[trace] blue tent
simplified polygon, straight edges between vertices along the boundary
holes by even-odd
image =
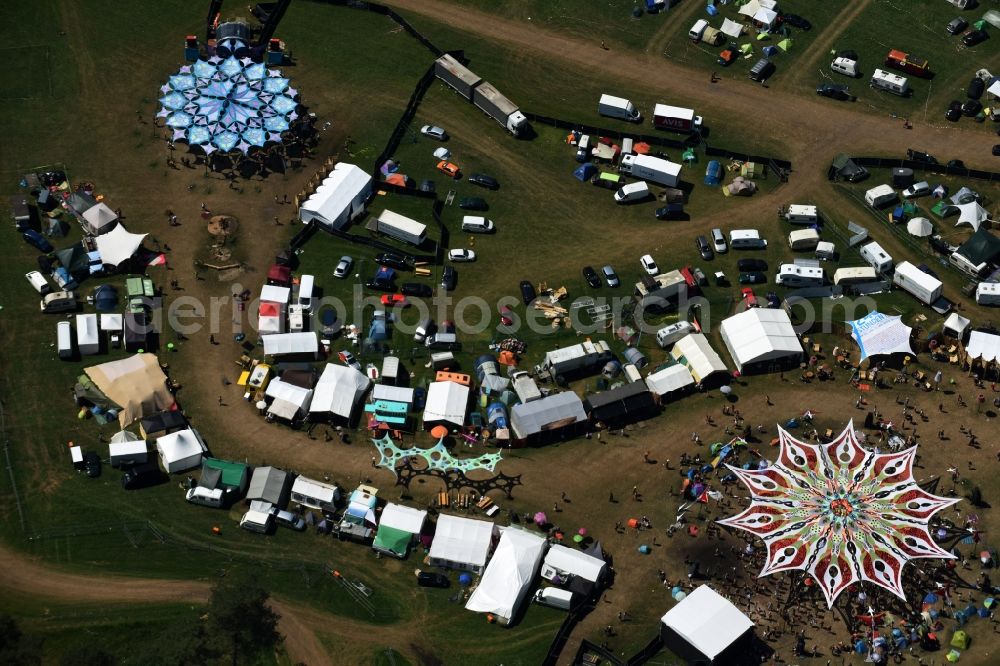
[[[717,160],[711,160],[707,166],[704,180],[704,184],[714,186],[720,184],[722,177],[722,166]]]
[[[763,54],[768,57],[775,56],[778,52],[778,47],[770,45],[763,48]]]
[[[585,163],[574,169],[573,176],[582,182],[588,181],[591,177],[597,173],[598,169],[593,163]]]
[[[713,16],[718,15],[719,9],[712,4],[706,4],[706,11],[708,15]]]
[[[389,339],[388,326],[385,319],[378,318],[373,319],[368,333],[368,339],[374,341],[383,341]]]
[[[118,296],[117,291],[113,286],[105,284],[100,286],[95,290],[94,295],[95,308],[99,311],[104,312],[112,312],[116,310],[117,306],[117,300]]]
[[[374,279],[378,281],[389,282],[393,281],[395,277],[395,273],[393,269],[386,266],[380,266],[377,271]]]

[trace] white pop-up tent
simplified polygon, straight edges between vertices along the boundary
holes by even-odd
[[[670,352],[673,358],[688,368],[695,381],[700,383],[705,381],[710,376],[716,373],[728,373],[727,367],[702,333],[693,333],[685,336],[675,343]]]
[[[93,235],[100,235],[110,231],[118,221],[118,217],[111,208],[102,202],[100,202],[84,211],[82,215],[87,231]]]
[[[732,20],[726,17],[719,31],[735,39],[740,37],[743,27],[741,23]]]
[[[329,230],[339,230],[364,211],[366,202],[372,191],[372,177],[356,165],[345,163],[338,163],[316,190],[300,207],[299,215],[303,223],[314,222]]]
[[[258,333],[261,335],[267,335],[280,334],[285,332],[285,323],[284,308],[282,304],[268,301],[261,301],[258,310]]]
[[[122,224],[119,224],[108,232],[96,237],[96,246],[101,258],[102,263],[109,265],[116,266],[131,258],[139,248],[147,234],[137,234],[128,232]]]
[[[292,333],[283,333],[268,335],[262,337],[264,353],[271,356],[298,354],[310,354],[315,355],[319,349],[317,336],[312,332],[296,332]]]
[[[955,205],[948,205],[943,211],[946,215],[957,211],[959,215],[959,219],[955,226],[959,226],[965,224],[973,228],[974,231],[978,231],[981,224],[989,218],[988,211],[974,200],[966,203]]]
[[[429,553],[429,561],[431,565],[471,571],[475,573],[481,573],[486,565],[496,527],[492,522],[477,520],[446,514],[440,514],[437,520],[435,533]]]
[[[480,581],[465,606],[467,610],[492,614],[500,624],[507,624],[515,615],[535,577],[547,547],[547,541],[542,537],[517,528],[511,527],[504,529],[495,552]]]
[[[757,370],[766,370],[767,366],[774,364],[784,367],[799,363],[802,356],[802,347],[787,313],[783,309],[761,308],[751,308],[743,312],[723,320],[721,324],[721,336],[738,370],[744,374]]]
[[[900,316],[889,316],[877,311],[873,311],[861,319],[847,322],[851,329],[852,337],[859,346],[861,353],[860,362],[870,356],[904,353],[913,354],[910,344],[912,328],[902,323]]]
[[[692,387],[696,383],[690,371],[685,365],[676,364],[666,367],[647,376],[645,380],[650,391],[661,398],[666,395]]]
[[[547,580],[562,583],[575,576],[593,584],[599,583],[604,577],[607,567],[606,562],[578,550],[557,544],[551,547],[545,557],[541,572],[541,576]]]
[[[111,437],[109,441],[109,458],[111,466],[117,466],[124,463],[145,463],[148,456],[146,442],[130,431],[122,430]]]
[[[470,390],[468,386],[449,381],[432,382],[428,388],[423,418],[424,429],[430,429],[437,425],[443,425],[447,427],[462,427],[465,423],[468,406]]]
[[[200,466],[204,455],[208,450],[199,433],[193,427],[158,437],[155,445],[163,468],[167,473],[179,473]]]
[[[1000,336],[993,334],[984,333],[979,331],[972,331],[966,349],[966,353],[971,360],[981,360],[984,362],[997,362],[1000,358]]]
[[[348,366],[333,364],[327,364],[315,388],[315,393],[309,410],[310,414],[327,415],[345,421],[351,420],[358,405],[371,384],[371,380],[362,373]]]
[[[267,412],[272,415],[290,421],[301,414],[305,414],[309,409],[310,403],[313,397],[313,390],[300,387],[277,378],[271,381],[266,388],[265,395],[273,400]]]
[[[704,664],[720,664],[734,663],[744,641],[752,632],[754,623],[728,600],[706,585],[702,585],[689,594],[662,617],[662,636],[666,647],[689,663]]]
[[[964,338],[965,333],[971,324],[971,321],[955,312],[952,312],[946,319],[943,325],[943,333],[955,338],[960,339]]]
[[[98,318],[97,314],[76,314],[76,327],[79,351],[81,355],[93,355],[99,353],[100,341],[100,334]]]

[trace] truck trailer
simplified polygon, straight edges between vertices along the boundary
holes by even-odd
[[[444,54],[435,61],[435,75],[468,100],[472,101],[474,88],[481,83],[482,79],[467,68],[452,56],[448,54]]]
[[[909,293],[926,305],[931,305],[940,299],[943,285],[941,281],[922,271],[911,263],[904,261],[896,265],[893,277],[893,284],[901,288]]]
[[[599,101],[598,108],[598,113],[603,116],[622,119],[633,122],[641,122],[642,118],[641,114],[629,100],[607,94],[602,94]]]
[[[603,341],[588,341],[579,344],[547,352],[544,361],[536,370],[536,374],[543,376],[547,375],[553,379],[570,374],[592,374],[598,372],[613,356],[607,343]]]
[[[516,105],[503,95],[491,83],[483,82],[476,87],[473,92],[473,101],[476,106],[493,118],[515,136],[527,125],[527,120]]]
[[[386,209],[379,216],[376,220],[375,231],[417,246],[421,245],[426,238],[426,225]]]
[[[655,104],[653,115],[653,126],[658,129],[682,132],[689,132],[700,131],[702,124],[702,116],[696,116],[695,112],[691,109],[660,104]]]
[[[626,155],[622,157],[619,168],[623,172],[640,179],[650,181],[669,187],[674,187],[678,186],[681,165],[664,159],[642,154],[636,155]]]

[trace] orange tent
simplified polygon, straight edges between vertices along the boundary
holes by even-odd
[[[517,366],[517,360],[515,355],[512,351],[504,350],[499,355],[498,360],[500,364],[510,366]]]
[[[438,425],[431,429],[431,436],[438,439],[445,438],[448,434],[448,428],[442,425]]]

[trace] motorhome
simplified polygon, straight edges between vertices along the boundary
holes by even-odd
[[[841,74],[855,79],[858,75],[857,61],[844,57],[836,57],[831,64],[831,70]]]
[[[665,348],[685,336],[695,331],[693,325],[687,321],[679,321],[675,323],[662,328],[656,332],[656,339],[658,344],[661,348]]]
[[[61,321],[57,323],[57,343],[58,357],[62,360],[71,360],[75,353],[75,346],[73,340],[73,335],[72,324],[68,321]]]
[[[762,249],[767,247],[767,240],[761,238],[759,232],[755,229],[738,229],[730,231],[729,245],[733,249]]]
[[[303,274],[300,279],[298,294],[298,303],[306,313],[310,312],[312,307],[314,286],[314,276],[309,274]]]
[[[820,241],[817,245],[815,251],[815,258],[822,260],[833,260],[836,256],[836,247],[834,243],[827,241]]]
[[[787,287],[796,288],[822,286],[825,282],[825,275],[822,267],[804,266],[793,264],[781,264],[776,279],[776,283]]]
[[[875,69],[870,82],[870,87],[901,96],[909,95],[910,89],[907,78],[881,69]]]
[[[793,224],[798,224],[807,225],[819,223],[819,215],[816,205],[807,205],[793,204],[788,206],[784,213],[785,220]]]
[[[882,208],[888,204],[896,202],[898,198],[894,189],[889,184],[883,184],[870,189],[865,194],[865,200],[868,205],[874,208]]]
[[[975,296],[977,304],[984,305],[1000,305],[1000,283],[979,283],[977,287]]]
[[[894,264],[892,257],[876,242],[872,242],[862,246],[860,251],[861,257],[866,261],[879,273],[886,273],[891,270]]]
[[[240,527],[258,533],[267,533],[271,531],[273,525],[274,517],[271,510],[273,506],[270,502],[266,502],[261,500],[254,500],[250,502],[250,508],[243,516],[240,521]]]
[[[878,275],[874,267],[868,266],[862,267],[847,267],[836,270],[833,277],[833,282],[835,285],[842,286],[861,283],[874,282],[878,280]]]

